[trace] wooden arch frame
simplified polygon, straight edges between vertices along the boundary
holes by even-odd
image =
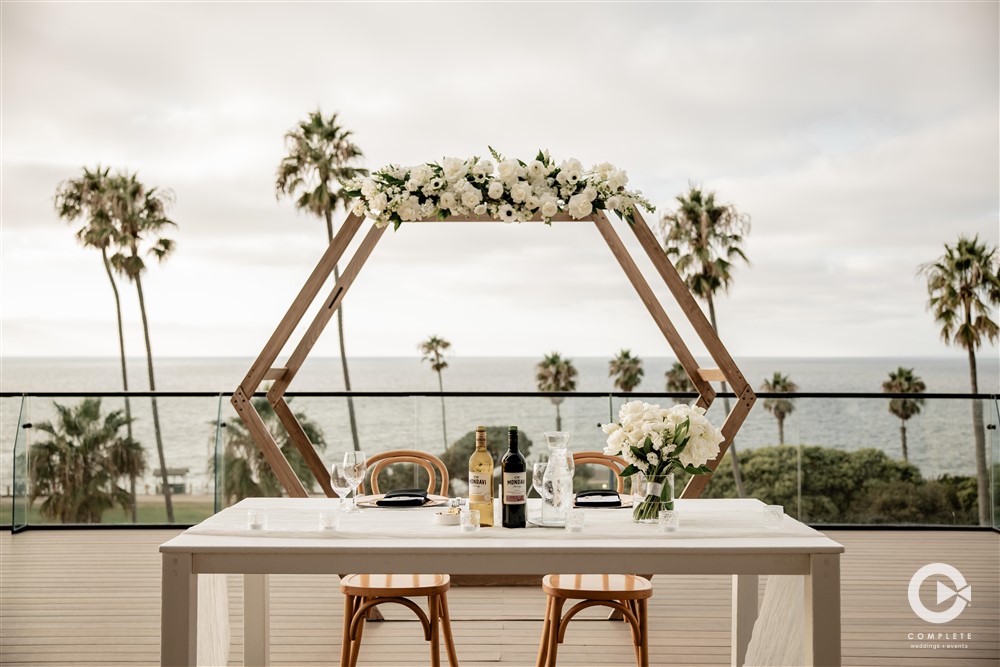
[[[311,324],[283,367],[273,365],[310,305],[314,303],[323,285],[361,227],[364,217],[350,213],[232,397],[231,402],[288,495],[294,497],[307,497],[306,491],[250,401],[261,383],[270,380],[273,384],[267,393],[267,399],[326,495],[334,498],[328,474],[312,443],[284,399],[284,394],[324,329],[342,302],[346,293],[387,227],[371,227]],[[722,426],[724,438],[718,456],[707,464],[715,470],[756,400],[755,394],[639,212],[634,212],[634,224],[628,225],[718,367],[701,369],[603,211],[596,211],[579,221],[561,213],[552,219],[557,222],[593,222],[617,260],[699,394],[697,405],[707,409],[716,397],[711,381],[728,381],[738,399]],[[681,497],[698,497],[708,483],[710,475],[692,476]],[[455,216],[445,220],[455,222],[494,222],[487,216]]]

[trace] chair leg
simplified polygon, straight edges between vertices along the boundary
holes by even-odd
[[[548,649],[549,637],[551,630],[551,620],[552,596],[546,594],[546,608],[543,620],[543,624],[536,661],[536,667],[546,667],[546,661]]]
[[[450,667],[458,667],[458,661],[452,631],[450,620],[450,616],[447,599],[447,593],[442,593],[439,598],[441,613],[442,630],[444,637],[448,660]]]
[[[352,644],[352,640],[350,630],[351,623],[354,615],[355,607],[355,600],[354,596],[344,594],[344,623],[340,667],[349,667]]]
[[[647,599],[637,600],[638,616],[640,627],[640,654],[639,667],[649,667],[649,651],[648,628],[648,616]]]
[[[356,635],[353,639],[351,650],[350,663],[350,667],[356,667],[365,623],[365,614],[361,614],[358,623],[356,630]],[[358,602],[358,608],[366,602],[369,598],[361,597]]]
[[[548,667],[555,667],[556,663],[560,631],[561,629],[561,612],[566,598],[555,596],[552,603],[551,623],[549,631],[548,654]]]
[[[429,612],[428,616],[430,623],[430,639],[431,661],[431,667],[440,667],[439,627],[439,608],[437,595],[430,595],[428,598],[428,606]]]

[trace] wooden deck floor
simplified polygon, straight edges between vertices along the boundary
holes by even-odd
[[[136,531],[33,531],[16,535],[0,532],[0,665],[157,665],[159,632],[160,561],[156,546],[177,534],[176,530]],[[845,665],[962,666],[988,667],[1000,664],[1000,536],[991,532],[837,531],[829,534],[848,548],[843,561],[843,649]],[[657,576],[651,614],[652,665],[729,665],[730,578]],[[454,588],[450,595],[459,658],[463,667],[533,664],[545,599],[536,588]],[[339,649],[341,599],[335,578],[329,577],[272,577],[272,661],[273,665],[336,665]],[[936,561],[957,566],[973,587],[973,603],[958,619],[946,625],[932,626],[919,620],[908,607],[906,590],[910,577],[919,567]],[[632,665],[625,624],[607,622],[595,613],[586,620],[574,621],[559,657],[560,665]],[[386,614],[391,622],[367,626],[360,662],[367,665],[428,665],[426,646],[408,612],[390,607]],[[231,664],[242,664],[241,581],[234,576],[229,583],[232,626]],[[927,632],[972,633],[971,639],[922,641],[908,639],[908,633]],[[939,648],[913,648],[918,643],[939,644]],[[947,644],[963,644],[967,648],[947,648]]]

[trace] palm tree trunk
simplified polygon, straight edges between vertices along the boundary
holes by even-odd
[[[102,246],[101,250],[104,267],[113,291],[116,310],[118,338],[123,386],[124,391],[129,392],[123,330],[123,322],[119,290],[115,281],[106,248]],[[130,487],[131,523],[137,523],[136,475],[130,475]],[[128,439],[133,440],[132,418],[129,398],[125,395],[124,404],[127,421],[126,426]]]
[[[161,474],[162,485],[168,523],[174,523],[174,516],[172,500],[172,491],[170,487],[165,458],[161,429],[159,420],[157,400],[154,396],[151,400],[153,422],[157,447],[157,451]],[[140,276],[136,274],[135,281],[140,308],[146,351],[148,376],[150,391],[156,391],[148,322]]]
[[[445,400],[443,395],[440,398],[441,402],[442,416],[442,427],[444,444],[444,448],[443,452],[446,452],[448,448],[448,441],[446,424]],[[437,372],[439,384],[439,391],[443,393],[443,384],[441,371],[439,369]]]
[[[902,457],[904,462],[908,462],[908,456],[907,439],[905,421],[901,419],[900,431],[901,437],[901,445]]]
[[[729,451],[735,487],[738,497],[742,498],[746,497],[746,493],[742,477],[741,467],[736,449],[735,440],[730,441]],[[710,322],[714,331],[718,334],[718,330],[714,306],[714,302],[711,294],[708,294],[707,301],[709,310]],[[731,408],[729,399],[724,397],[723,402],[725,412],[728,417]],[[721,384],[721,392],[725,393],[728,391],[726,382],[724,380]]]
[[[972,399],[973,429],[975,441],[975,456],[976,460],[979,521],[980,525],[985,526],[989,525],[990,521],[988,474],[986,459],[985,434],[982,404],[979,399]],[[968,351],[970,370],[971,390],[973,394],[978,394],[978,385],[975,353],[973,348],[970,344]]]
[[[556,431],[558,432],[562,431],[561,410],[560,408],[561,400],[555,403],[556,411]]]
[[[345,392],[352,392],[344,339],[343,312],[343,303],[341,303],[336,314],[340,357],[345,388]],[[354,405],[352,396],[347,396],[347,402],[353,447],[355,451],[360,451],[358,432]],[[324,212],[328,235],[328,242],[332,244],[334,236],[334,231],[332,219],[332,210],[327,208]],[[334,273],[335,283],[340,281],[339,263],[334,265]]]
[[[779,440],[779,445],[783,447],[785,443],[784,432],[784,416],[776,418],[778,422]]]

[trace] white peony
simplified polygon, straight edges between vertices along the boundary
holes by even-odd
[[[361,184],[361,191],[362,195],[366,198],[370,198],[374,194],[376,190],[376,184],[374,180],[370,178],[365,178]]]
[[[425,164],[414,167],[411,171],[408,183],[411,190],[421,187],[428,183],[433,176],[433,172],[429,166]]]
[[[508,159],[501,162],[498,167],[498,175],[501,180],[507,183],[509,183],[517,179],[520,166],[517,160],[513,159]]]
[[[380,213],[386,209],[388,202],[387,196],[382,192],[378,192],[369,200],[369,204],[372,211]]]
[[[497,199],[501,198],[504,192],[503,184],[499,181],[493,179],[489,184],[487,193],[489,197],[493,199]]]
[[[550,196],[542,200],[540,211],[541,215],[545,218],[551,218],[558,213],[558,207],[556,199]]]
[[[397,209],[397,213],[402,221],[414,221],[420,219],[420,207],[419,200],[415,197],[411,196],[403,200]]]

